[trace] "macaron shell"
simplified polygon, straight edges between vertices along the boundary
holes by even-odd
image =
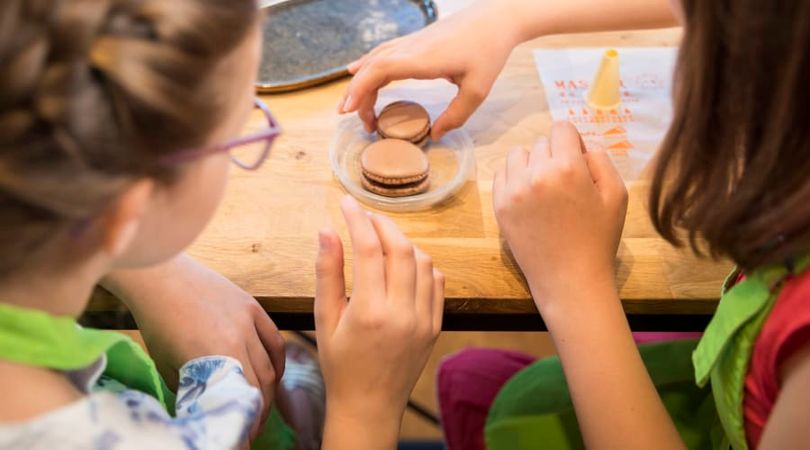
[[[402,139],[412,141],[418,141],[430,132],[430,117],[426,110],[420,105],[414,102],[406,101],[397,101],[386,106],[381,112],[378,118],[377,123],[378,132],[381,137],[388,138]]]
[[[412,183],[396,186],[387,186],[376,183],[363,176],[361,182],[365,190],[373,193],[388,197],[402,197],[420,194],[426,192],[430,186],[430,178],[429,176],[416,183]]]
[[[382,180],[406,180],[422,177],[429,172],[429,161],[422,149],[407,141],[395,139],[384,139],[372,143],[364,150],[361,156],[361,168],[370,178]],[[398,185],[404,183],[400,181]]]
[[[429,139],[430,135],[431,127],[427,126],[424,131],[419,134],[407,139],[402,139],[408,141],[419,147],[424,147],[427,143]],[[380,129],[378,129],[378,134],[381,138],[386,139],[397,139],[387,135]]]

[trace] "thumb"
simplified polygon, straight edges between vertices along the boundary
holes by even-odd
[[[445,111],[436,120],[432,128],[432,140],[440,140],[448,131],[461,127],[482,103],[488,94],[489,87],[482,83],[476,83],[469,81],[460,83],[457,95],[452,100]]]
[[[342,242],[334,230],[328,228],[319,231],[319,250],[316,262],[316,288],[314,308],[315,323],[318,334],[325,333],[331,335],[340,319],[343,310],[347,304],[346,299],[344,275],[344,260]]]
[[[603,198],[617,200],[626,197],[626,188],[622,179],[607,153],[603,151],[588,151],[584,155],[587,166],[593,181]]]

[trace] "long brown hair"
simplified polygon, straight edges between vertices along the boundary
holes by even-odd
[[[99,211],[127,184],[143,176],[169,179],[172,175],[156,163],[161,154],[203,144],[223,116],[227,100],[223,98],[220,77],[211,76],[220,61],[244,40],[258,17],[255,0],[3,0],[0,4],[0,254],[0,276],[10,272],[52,236]]]
[[[781,262],[810,250],[810,55],[810,3],[806,0],[682,0],[685,30],[676,71],[674,100],[674,119],[658,158],[650,195],[650,212],[655,227],[664,238],[677,245],[682,244],[679,229],[687,230],[689,244],[699,253],[706,251],[714,257],[729,257],[742,266],[750,268],[763,264]]]

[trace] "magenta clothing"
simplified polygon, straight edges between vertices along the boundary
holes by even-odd
[[[489,409],[502,386],[515,374],[536,360],[534,356],[512,351],[493,349],[469,348],[448,357],[443,361],[439,369],[437,382],[439,403],[442,425],[448,450],[485,450],[484,437],[484,428]],[[700,337],[702,333],[666,332],[651,332],[632,334],[638,344]]]
[[[493,349],[472,348],[464,350],[446,358],[439,368],[437,381],[440,410],[446,445],[449,450],[485,450],[483,431],[488,412],[500,388],[516,373],[533,362],[535,357],[518,352]]]

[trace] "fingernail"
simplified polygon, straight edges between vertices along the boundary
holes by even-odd
[[[359,207],[359,203],[357,201],[354,197],[350,195],[346,195],[343,200],[346,204],[348,206],[355,207]]]
[[[320,230],[318,235],[319,241],[319,247],[321,251],[328,250],[330,246],[330,241],[326,234],[324,230]]]
[[[336,106],[336,110],[338,114],[342,114],[343,112],[343,104],[345,103],[345,99],[343,98],[341,98],[338,102]]]
[[[343,108],[343,112],[350,112],[354,109],[355,105],[355,103],[354,98],[350,95],[348,95],[344,103]]]

